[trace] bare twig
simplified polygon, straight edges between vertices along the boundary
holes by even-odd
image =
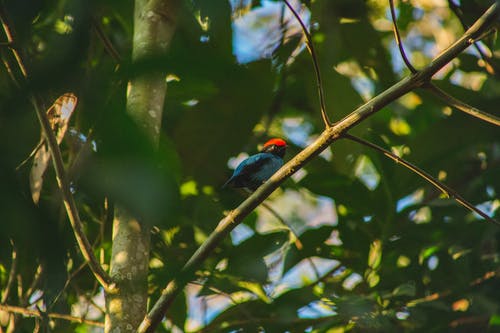
[[[263,326],[271,324],[272,325],[276,325],[280,324],[289,327],[294,327],[299,325],[303,327],[312,327],[315,325],[320,325],[328,322],[331,326],[333,321],[341,323],[338,315],[333,315],[331,316],[321,316],[314,318],[299,318],[291,319],[278,316],[277,317],[271,316],[263,318],[242,319],[238,318],[233,320],[229,320],[224,323],[224,331],[242,331],[240,327],[248,325],[257,326],[261,325]],[[197,331],[195,333],[213,332],[220,331],[219,322],[215,322],[208,325]]]
[[[475,42],[474,46],[485,63],[485,67],[488,73],[493,74],[495,74],[498,70],[498,69],[494,62],[492,62],[489,56],[487,56],[481,47],[479,43]],[[467,24],[464,19],[462,10],[461,9],[453,0],[448,0],[449,7],[454,13],[460,22],[464,30],[466,30],[469,28]]]
[[[275,210],[269,205],[267,203],[263,202],[261,205],[282,224],[292,233],[295,238],[294,243],[298,250],[302,250],[303,246],[299,238],[299,236],[288,222]]]
[[[202,287],[206,287],[213,292],[218,295],[224,296],[225,297],[230,300],[233,305],[237,305],[242,304],[236,300],[232,295],[212,286],[206,286],[203,284],[199,282],[195,281],[192,281],[188,283],[194,285],[196,285]],[[253,317],[251,313],[247,311],[244,307],[239,307],[238,310],[240,310],[244,316],[245,316],[250,319],[254,318]]]
[[[16,171],[20,169],[22,167],[28,162],[30,161],[30,159],[34,157],[38,151],[43,145],[44,144],[44,140],[40,140],[37,145],[27,157],[16,167]]]
[[[102,26],[99,21],[97,17],[92,17],[91,20],[92,26],[94,29],[98,37],[101,41],[103,43],[104,47],[109,54],[117,64],[121,64],[121,57],[120,55],[110,40],[104,32]]]
[[[486,220],[495,224],[500,225],[500,222],[495,220],[463,198],[460,194],[415,165],[409,162],[387,150],[379,146],[360,138],[347,134],[342,135],[350,140],[357,142],[380,152],[391,159],[395,162],[404,166],[421,177],[441,191],[444,194],[448,197],[453,199],[466,208],[479,215]]]
[[[425,303],[441,299],[450,295],[454,292],[450,288],[441,292],[436,292],[421,298],[415,299],[408,302],[405,306],[412,307],[416,306],[422,303]],[[496,270],[494,271],[489,271],[485,273],[480,277],[475,279],[469,283],[469,287],[472,287],[480,285],[485,282],[498,277],[500,273],[500,270]]]
[[[110,278],[99,264],[94,254],[91,246],[84,232],[82,223],[80,219],[76,203],[72,194],[59,147],[46,114],[41,107],[41,103],[35,95],[31,95],[30,100],[33,105],[42,128],[43,133],[50,151],[56,175],[57,182],[62,194],[64,204],[78,244],[85,260],[89,262],[89,266],[99,282],[106,290],[110,290]],[[15,45],[11,26],[9,26],[6,15],[2,6],[0,6],[0,19],[5,34],[10,44]],[[15,56],[17,64],[21,71],[25,80],[28,80],[28,73],[19,52],[13,46],[11,49]]]
[[[451,96],[437,87],[431,82],[423,86],[425,88],[436,96],[444,101],[451,106],[456,108],[479,119],[489,122],[498,126],[500,125],[500,119],[497,117],[484,112],[474,107],[470,106]],[[389,0],[391,15],[393,23],[393,29],[398,47],[402,58],[406,65],[413,74],[417,70],[414,68],[406,55],[397,24],[397,22],[394,5],[394,0]],[[458,8],[452,7],[453,1],[449,0],[450,6],[453,10]],[[475,40],[473,45],[480,50]]]
[[[11,258],[11,265],[8,279],[0,301],[1,304],[5,303],[8,299],[10,292],[11,289],[16,278],[17,268],[17,250],[13,241],[11,240],[12,251]]]
[[[14,46],[14,35],[10,26],[7,19],[7,16],[4,10],[3,6],[0,6],[0,15],[2,27],[6,36],[8,44],[11,46],[10,49],[22,74],[24,78],[28,77],[26,68],[23,62],[19,51]],[[12,70],[11,67],[8,68]],[[13,72],[12,73],[13,76]]]
[[[316,78],[317,88],[319,96],[321,115],[324,123],[327,128],[331,127],[332,123],[329,119],[326,109],[323,87],[321,76],[320,69],[317,57],[313,43],[312,38],[306,26],[300,16],[287,0],[283,0],[286,5],[290,10],[293,14],[301,26],[303,32],[306,38],[306,44],[311,56],[315,72]]]
[[[216,228],[196,251],[174,279],[167,284],[160,297],[139,327],[138,332],[153,332],[159,323],[177,295],[193,276],[197,269],[227,235],[249,214],[269,196],[280,184],[328,147],[332,143],[337,140],[347,131],[363,120],[380,110],[393,101],[429,81],[433,75],[473,43],[473,40],[491,27],[499,16],[498,5],[494,3],[462,37],[445,50],[429,64],[420,71],[403,79],[355,110],[340,121],[325,129],[314,142],[299,153],[274,174],[269,180],[260,187],[247,199],[220,221]]]
[[[296,247],[299,251],[303,249],[303,245],[301,241],[300,240],[299,236],[290,224],[275,210],[269,205],[265,202],[262,202],[261,205],[265,208],[288,229],[293,234],[295,238],[294,243]],[[319,279],[319,272],[313,260],[309,257],[306,258],[306,259],[310,265],[317,279]]]
[[[407,67],[411,72],[412,73],[416,73],[417,71],[413,66],[406,55],[402,41],[397,24],[397,20],[395,10],[394,4],[394,0],[389,0],[390,8],[391,15],[393,23],[393,29],[397,45],[399,49],[402,58]]]
[[[72,272],[68,278],[67,278],[64,286],[63,287],[56,296],[52,302],[53,303],[48,306],[48,310],[50,310],[58,301],[61,296],[65,291],[71,282],[74,277],[87,265],[87,262],[83,262],[76,270]]]
[[[448,94],[444,91],[433,84],[429,84],[424,86],[427,90],[450,106],[455,108],[474,117],[495,125],[500,127],[500,118],[496,116],[482,111],[461,101],[454,97]]]
[[[41,280],[43,270],[42,265],[39,264],[37,267],[30,285],[24,294],[21,304],[24,305],[28,304],[28,302],[31,296],[34,292],[38,286]]]
[[[26,308],[9,305],[4,304],[0,304],[0,310],[12,313],[20,314],[24,316],[31,317],[41,318],[45,315],[38,310],[28,309]],[[104,327],[103,323],[69,315],[62,314],[58,313],[49,313],[45,314],[48,318],[65,320],[99,327]]]
[[[78,244],[83,256],[88,263],[91,270],[101,285],[107,290],[112,289],[110,285],[110,278],[97,261],[92,248],[84,232],[83,225],[80,219],[76,203],[72,194],[59,147],[46,115],[39,107],[39,103],[34,95],[31,99],[40,122],[51,154],[56,174],[56,179],[62,194],[64,204]]]

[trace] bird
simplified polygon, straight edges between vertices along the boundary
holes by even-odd
[[[252,191],[254,191],[275,173],[283,164],[283,159],[286,151],[287,145],[283,139],[278,138],[274,138],[267,141],[260,152],[245,159],[237,166],[232,175],[222,187],[230,186],[236,188],[246,188]]]

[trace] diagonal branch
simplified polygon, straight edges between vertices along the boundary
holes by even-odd
[[[18,261],[17,254],[17,249],[13,241],[11,240],[10,240],[12,248],[11,261],[11,265],[7,283],[3,292],[0,299],[0,304],[7,302],[10,292],[11,289],[15,280],[15,277],[17,273],[17,265]]]
[[[33,93],[29,98],[34,108],[40,123],[42,131],[50,151],[56,175],[57,184],[61,191],[64,204],[78,244],[83,256],[88,263],[91,270],[101,285],[108,290],[110,287],[110,277],[99,264],[91,246],[84,232],[83,224],[80,219],[76,203],[72,194],[68,178],[65,169],[60,149],[48,118],[42,107],[39,99]],[[28,72],[19,51],[14,47],[15,43],[12,26],[8,24],[7,16],[2,6],[0,6],[0,20],[5,34],[9,43],[12,45],[11,49],[16,59],[17,64],[23,75],[24,80],[28,80]]]
[[[422,87],[426,89],[449,105],[461,111],[487,122],[500,126],[500,120],[498,117],[489,114],[467,104],[448,94],[430,82]],[[417,70],[414,68],[406,55],[397,24],[394,4],[393,0],[389,0],[391,15],[393,23],[393,29],[398,47],[402,58],[408,68],[413,74]],[[474,41],[474,46],[478,47],[476,41]],[[452,0],[449,0],[450,6],[452,6]]]
[[[121,57],[117,50],[116,49],[113,44],[103,30],[103,28],[99,21],[100,20],[96,17],[91,17],[92,28],[93,28],[96,34],[103,44],[103,45],[105,49],[111,57],[117,64],[121,64]]]
[[[500,118],[494,115],[487,113],[467,104],[448,94],[444,91],[433,84],[430,84],[423,87],[427,90],[450,106],[455,108],[474,117],[495,125],[500,127]]]
[[[262,206],[282,224],[287,228],[294,237],[295,238],[294,242],[296,247],[298,250],[302,250],[303,246],[299,238],[299,236],[290,223],[287,222],[276,210],[266,203],[262,201]]]
[[[410,71],[411,73],[415,73],[418,71],[413,66],[406,55],[400,34],[397,24],[397,20],[395,11],[394,0],[389,0],[390,8],[391,15],[393,23],[393,29],[397,45],[399,49],[402,58],[404,62]]]
[[[487,56],[481,47],[479,43],[475,42],[474,46],[478,52],[485,63],[485,67],[488,73],[493,74],[498,73],[498,66],[492,61],[490,57]],[[468,26],[464,20],[463,13],[460,7],[452,0],[448,0],[449,7],[454,13],[460,22],[464,30],[468,30]]]
[[[57,313],[49,313],[45,314],[40,311],[21,307],[3,304],[0,304],[0,310],[12,313],[20,314],[24,316],[39,318],[46,316],[53,319],[60,319],[98,327],[104,327],[103,323],[95,321],[69,315]]]
[[[344,134],[343,137],[361,144],[376,150],[392,160],[398,164],[400,164],[407,168],[421,177],[438,189],[448,197],[453,199],[463,206],[492,223],[500,225],[500,222],[495,220],[479,209],[477,208],[465,199],[457,192],[443,183],[439,181],[431,175],[426,172],[415,165],[409,162],[389,151],[377,145],[355,136],[348,134]]]
[[[306,26],[300,16],[287,0],[283,0],[286,5],[290,10],[293,14],[301,26],[303,32],[306,38],[306,44],[311,56],[315,72],[317,86],[319,98],[321,114],[324,123],[327,128],[331,126],[331,122],[327,114],[326,109],[323,87],[321,75],[318,61],[317,57],[313,43],[312,38]]]
[[[363,120],[380,110],[393,101],[429,81],[433,75],[473,43],[474,39],[490,28],[499,16],[498,4],[493,4],[462,37],[445,50],[429,64],[420,71],[403,79],[358,108],[341,120],[330,127],[326,128],[314,142],[299,153],[274,174],[267,182],[260,187],[247,199],[220,221],[219,224],[183,267],[176,278],[169,282],[160,297],[139,327],[138,332],[153,332],[159,324],[175,298],[189,281],[203,262],[212,252],[238,224],[270,195],[280,184],[328,147],[332,143],[337,140],[347,131]]]

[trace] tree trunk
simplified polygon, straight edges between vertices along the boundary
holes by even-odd
[[[149,227],[143,221],[139,221],[135,218],[123,207],[116,207],[113,229],[112,252],[110,274],[119,291],[115,294],[106,294],[106,306],[107,312],[105,326],[105,332],[135,332],[145,315],[147,308],[147,283],[150,243]],[[177,12],[177,0],[135,0],[133,48],[132,59],[136,61],[160,56],[166,52],[174,32]],[[129,83],[127,101],[127,111],[131,116],[147,134],[154,145],[158,144],[161,125],[162,113],[166,90],[165,73],[155,71],[135,77]]]

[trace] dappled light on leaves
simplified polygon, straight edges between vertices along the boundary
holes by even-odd
[[[499,103],[497,35],[491,29],[492,21],[455,53],[442,52],[462,36],[495,1],[420,0],[395,1],[395,17],[404,52],[417,73],[412,75],[396,42],[388,0],[313,1],[289,0],[310,33],[322,79],[326,109],[333,126],[325,129],[313,67],[302,27],[283,1],[186,1],[179,10],[178,25],[167,53],[132,63],[133,2],[103,1],[88,7],[81,2],[55,1],[25,7],[13,1],[1,5],[18,34],[12,44],[3,29],[0,40],[0,129],[2,157],[0,165],[0,290],[0,330],[28,332],[47,323],[54,332],[101,330],[108,305],[120,309],[121,304],[105,302],[110,293],[100,286],[75,242],[62,199],[71,196],[97,264],[108,272],[112,258],[114,209],[122,206],[146,227],[151,238],[147,292],[136,295],[153,306],[162,296],[171,297],[156,330],[178,332],[362,332],[493,331],[500,327],[498,278],[499,230],[487,217],[498,220],[500,208],[499,137],[495,120]],[[306,158],[297,170],[285,169],[284,181],[260,203],[246,198],[259,195],[222,187],[240,161],[256,153],[270,137],[283,137],[289,145],[283,162]],[[145,116],[156,117],[157,148],[138,124],[125,113],[128,81],[156,73],[160,83],[167,84],[166,99],[158,114],[146,108]],[[50,149],[39,136],[40,128],[30,96],[38,97],[43,112],[56,100],[49,114],[70,192],[63,193],[50,162]],[[347,118],[356,122],[326,144],[328,148],[310,155],[303,153]],[[431,77],[421,75],[440,53],[454,58]],[[428,88],[431,84],[470,107],[468,114]],[[35,147],[36,168],[17,167]],[[407,167],[410,162],[437,180],[433,183]],[[119,250],[113,257],[118,264],[134,258]],[[484,214],[457,204],[457,194]],[[485,123],[473,113],[477,109],[492,117]],[[15,59],[20,56],[26,61],[26,78]],[[380,151],[349,138],[360,138],[385,150]],[[356,112],[366,104],[370,117]],[[455,193],[435,185],[447,184]]]

